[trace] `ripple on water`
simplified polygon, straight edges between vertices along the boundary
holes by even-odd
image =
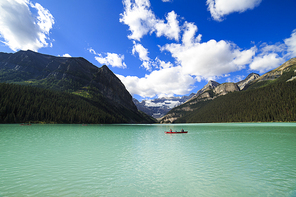
[[[21,127],[17,125],[0,125],[1,130],[0,135],[0,196],[121,196],[274,196],[294,196],[296,192],[296,168],[295,163],[296,139],[295,124],[286,126],[282,124],[263,124],[197,124],[193,125],[150,125],[108,125],[102,126],[96,125],[85,127],[78,125],[33,125],[29,127]],[[178,135],[167,135],[163,132],[171,127],[174,131],[188,127],[189,133]]]

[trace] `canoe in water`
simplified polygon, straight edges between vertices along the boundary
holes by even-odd
[[[188,133],[188,131],[178,132],[177,131],[175,132],[165,131],[166,134],[177,134]]]

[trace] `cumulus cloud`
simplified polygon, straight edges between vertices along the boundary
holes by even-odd
[[[119,79],[123,82],[128,90],[132,95],[136,94],[142,97],[152,97],[156,96],[160,97],[167,96],[172,96],[176,94],[183,95],[189,93],[193,88],[191,84],[193,84],[197,81],[193,77],[187,74],[184,74],[182,69],[179,65],[175,67],[168,67],[158,70],[152,71],[149,75],[145,75],[145,77],[141,78],[134,76],[128,76],[126,77],[121,75],[117,75]]]
[[[157,20],[157,22],[154,27],[156,31],[156,35],[159,37],[161,36],[165,36],[169,39],[178,41],[179,39],[179,35],[180,31],[179,22],[177,19],[177,15],[174,11],[170,11],[172,12],[169,12],[166,18],[167,19],[167,23],[164,22],[164,20]]]
[[[129,26],[129,30],[131,31],[131,35],[128,36],[129,39],[132,39],[140,41],[141,38],[153,29],[155,22],[156,24],[156,19],[154,14],[153,13],[150,9],[150,1],[148,0],[137,0],[133,3],[129,0],[124,0],[123,3],[125,12],[121,15],[120,22],[121,22]]]
[[[135,53],[138,53],[139,57],[140,60],[143,61],[148,61],[151,59],[148,57],[148,53],[149,53],[147,49],[142,46],[141,44],[134,42],[133,41],[134,45],[132,50],[132,54],[135,55]]]
[[[170,44],[167,44],[161,48],[162,51],[166,50],[170,52],[174,58],[178,61],[184,71],[184,73],[188,74],[193,75],[200,79],[210,79],[228,73],[240,70],[244,68],[247,64],[251,63],[252,59],[255,54],[256,48],[254,47],[250,49],[246,50],[242,50],[233,43],[222,40],[217,42],[216,40],[210,40],[206,42],[201,43],[201,35],[195,36],[197,31],[197,27],[191,23],[187,23],[187,29],[183,35],[182,44],[178,44],[174,43]]]
[[[169,39],[173,39],[178,40],[180,31],[179,23],[177,19],[177,14],[173,11],[169,12],[166,18],[167,22],[161,19],[157,18],[150,8],[150,0],[123,0],[124,7],[124,11],[121,15],[120,22],[125,24],[129,26],[131,33],[128,37],[129,39],[141,41],[139,40],[146,34],[155,32],[158,37],[163,36],[167,37]]]
[[[192,45],[194,43],[198,43],[201,41],[201,37],[202,35],[201,34],[199,35],[195,38],[194,37],[198,29],[197,26],[192,23],[185,22],[184,27],[184,32],[182,40],[183,44],[187,46]]]
[[[68,54],[64,54],[63,57],[73,57],[71,55],[67,53]]]
[[[143,45],[140,44],[135,42],[136,41],[133,41],[134,47],[133,45],[132,53],[134,56],[137,52],[139,57],[139,58],[142,62],[141,68],[142,67],[143,67],[147,70],[151,71],[152,69],[152,65],[150,61],[150,58],[148,57],[149,51],[148,53],[148,49],[144,48]]]
[[[158,66],[159,64],[158,68],[162,69],[169,68],[174,66],[171,62],[167,62],[163,61],[158,58],[156,58],[155,61]]]
[[[261,73],[268,71],[277,67],[284,63],[287,51],[287,47],[285,44],[281,43],[277,43],[273,45],[268,45],[267,43],[262,43],[257,51],[257,53],[252,62],[249,66],[250,70],[255,70],[260,72]]]
[[[87,49],[91,54],[98,55],[96,56],[95,57],[96,61],[103,65],[111,65],[112,67],[125,68],[127,67],[125,63],[124,61],[123,63],[124,57],[124,55],[122,55],[114,53],[106,53],[106,55],[100,54],[102,53],[97,53],[93,48],[89,48]]]
[[[143,97],[164,96],[168,96],[176,94],[186,94],[191,90],[194,83],[203,79],[207,80],[219,77],[228,77],[229,73],[243,69],[252,62],[254,56],[257,50],[256,46],[245,50],[240,49],[237,45],[231,42],[222,40],[221,41],[211,40],[205,42],[201,42],[202,35],[197,33],[198,29],[195,24],[185,21],[182,25],[178,20],[178,15],[173,11],[169,12],[165,17],[166,21],[156,17],[150,8],[150,0],[123,0],[124,11],[121,15],[120,22],[128,25],[131,33],[128,38],[132,40],[134,45],[132,51],[133,55],[138,54],[141,61],[143,62],[141,66],[152,72],[144,77],[140,78],[135,76],[125,76],[118,75],[131,94],[136,94]],[[159,47],[161,51],[169,51],[175,60],[175,65],[170,62],[161,61],[157,56],[154,60],[148,57],[149,51],[140,44],[134,41],[140,41],[143,36],[154,33],[157,37],[164,36],[168,39],[178,41],[175,43],[166,44]],[[219,9],[220,1],[216,0]],[[242,2],[246,6],[250,4]],[[234,7],[232,11],[238,11]],[[152,71],[152,68],[159,69]],[[208,0],[208,6],[211,2]],[[181,37],[181,43],[178,42]]]
[[[123,62],[124,58],[124,55],[119,55],[115,53],[107,53],[107,54],[104,58],[102,54],[96,54],[99,55],[94,58],[101,64],[110,65],[113,67],[125,68],[127,67],[125,63]]]
[[[267,71],[275,68],[279,66],[284,62],[284,59],[280,57],[279,56],[277,53],[271,53],[264,55],[255,57],[254,60],[249,66],[251,70],[256,70],[260,72],[261,73],[263,73]]]
[[[192,88],[196,81],[215,79],[222,77],[227,78],[226,81],[240,81],[245,76],[230,77],[229,73],[245,69],[248,64],[250,70],[258,70],[261,74],[282,64],[288,57],[296,56],[296,29],[292,32],[291,37],[284,40],[284,43],[277,43],[273,45],[269,45],[265,43],[261,44],[258,48],[255,46],[248,49],[241,49],[235,43],[223,40],[217,41],[213,39],[202,43],[202,34],[197,34],[198,30],[196,24],[185,21],[182,25],[178,20],[178,16],[173,10],[165,16],[165,20],[157,18],[152,11],[149,0],[123,0],[124,11],[121,15],[120,22],[128,25],[131,33],[128,38],[132,40],[134,45],[132,51],[133,56],[137,54],[142,62],[142,66],[151,73],[142,78],[134,76],[118,76],[126,86],[130,93],[139,95],[143,97],[166,96],[171,96],[177,94],[183,95],[188,93]],[[243,12],[249,9],[253,9],[260,4],[262,0],[207,0],[208,9],[215,20],[222,21],[225,16],[234,12]],[[168,39],[178,41],[160,46],[160,51],[168,51],[175,60],[175,64],[163,61],[157,57],[154,59],[149,58],[149,51],[139,43],[142,37],[154,33],[158,37],[163,36]],[[165,3],[169,0],[163,0]],[[157,69],[153,71],[152,68]]]
[[[166,62],[161,60],[157,57],[156,56],[155,60],[150,59],[148,55],[149,54],[148,49],[144,48],[141,44],[137,43],[134,40],[134,45],[132,50],[132,54],[135,55],[136,53],[139,55],[139,59],[143,62],[142,63],[141,67],[144,67],[146,70],[151,71],[152,71],[152,68],[158,68],[160,69],[172,67],[175,66],[170,62]]]
[[[6,45],[14,51],[16,51],[20,49],[25,50],[29,49],[36,51],[41,48],[49,45],[48,41],[49,39],[49,33],[54,23],[54,18],[48,10],[44,8],[38,3],[33,4],[28,0],[0,0],[0,34],[3,40],[0,41]],[[35,15],[30,11],[33,9],[37,10],[37,14]]]
[[[260,4],[262,0],[207,0],[206,4],[208,5],[208,9],[210,12],[213,19],[218,21],[222,21],[224,16],[234,12],[243,12],[249,9],[253,9]]]
[[[285,43],[288,48],[287,50],[289,58],[290,57],[296,57],[296,30],[295,28],[291,35],[291,37],[284,40]]]

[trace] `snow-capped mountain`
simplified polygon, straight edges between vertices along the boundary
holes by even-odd
[[[138,109],[151,116],[155,118],[160,118],[162,117],[173,108],[182,104],[196,94],[193,93],[188,96],[178,97],[166,97],[154,99],[144,100],[143,99],[140,103],[137,99],[133,99],[134,102]]]

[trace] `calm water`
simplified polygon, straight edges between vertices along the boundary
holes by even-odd
[[[30,126],[10,125],[0,125],[0,196],[220,196],[296,196],[296,123],[242,123],[240,124],[205,124],[171,125],[93,125],[86,126],[78,125],[34,125]],[[182,128],[189,131],[187,134],[163,134],[171,128],[178,131]]]

